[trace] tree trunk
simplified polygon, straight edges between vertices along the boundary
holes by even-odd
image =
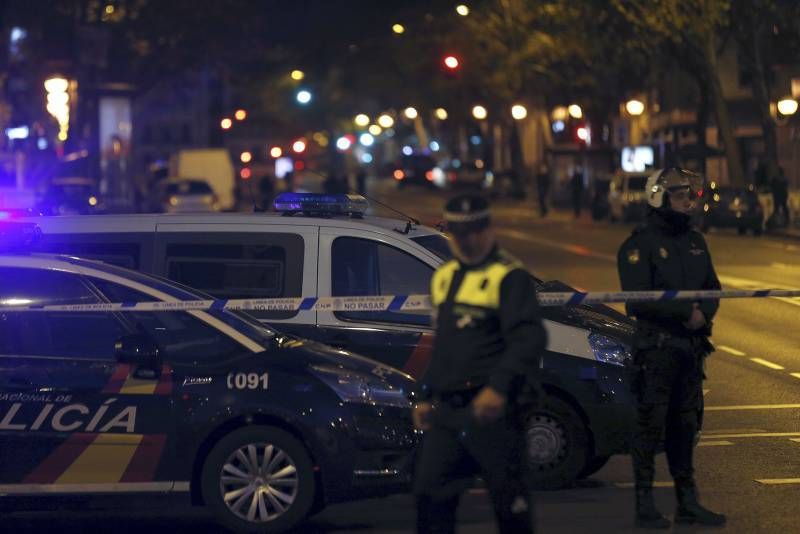
[[[509,145],[511,162],[512,194],[515,198],[524,198],[526,194],[524,185],[527,181],[526,179],[527,175],[523,159],[521,137],[519,131],[519,121],[514,120],[511,124],[509,141]]]
[[[752,29],[750,42],[752,59],[751,87],[758,111],[763,133],[763,137],[765,145],[765,159],[767,179],[770,184],[778,174],[778,164],[777,141],[775,124],[770,113],[770,98],[767,77],[759,44],[759,27]]]
[[[728,175],[731,185],[738,187],[744,187],[744,173],[739,148],[734,133],[733,126],[724,96],[719,78],[716,45],[714,31],[709,31],[703,47],[704,58],[707,68],[707,77],[710,94],[714,107],[718,131],[724,145],[728,171]]]
[[[698,170],[705,175],[707,172],[706,168],[707,152],[708,150],[706,133],[709,120],[709,91],[705,80],[698,80],[698,85],[700,92],[700,100],[697,111],[697,116],[695,126],[695,134],[697,139],[698,157]]]

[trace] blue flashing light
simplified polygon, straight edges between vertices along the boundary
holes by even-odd
[[[366,164],[372,163],[373,161],[373,156],[369,153],[364,153],[361,157],[362,162]]]
[[[360,195],[346,194],[338,194],[330,195],[310,193],[298,193],[291,192],[279,194],[275,199],[273,205],[275,211],[288,215],[299,213],[325,215],[349,215],[359,217],[363,216],[369,206],[367,200]]]
[[[475,146],[477,146],[481,144],[481,140],[480,136],[476,135],[474,135],[470,137],[470,143]]]
[[[565,127],[565,123],[561,120],[556,120],[558,121],[553,122],[552,127],[553,132],[558,133],[564,131]]]
[[[436,141],[431,141],[429,145],[430,149],[431,150],[435,152],[439,151],[440,150],[440,146],[438,142]]]
[[[407,145],[406,145],[402,147],[402,153],[407,156],[411,156],[413,154],[413,150],[411,146]]]

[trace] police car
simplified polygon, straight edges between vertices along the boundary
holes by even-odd
[[[409,479],[409,458],[416,441],[406,396],[413,381],[402,372],[324,345],[278,334],[243,313],[212,309],[208,311],[175,311],[176,302],[210,298],[177,284],[107,264],[64,256],[0,252],[0,500],[23,496],[189,492],[194,503],[204,503],[224,526],[242,532],[282,532],[329,503],[404,489]],[[43,305],[93,305],[108,303],[158,303],[165,311],[35,311]],[[0,244],[8,245],[11,234],[0,222]],[[17,311],[19,307],[34,307],[33,311]]]
[[[282,194],[274,200],[277,213],[161,214],[42,217],[32,219],[43,228],[42,250],[93,258],[169,278],[220,298],[249,298],[428,294],[433,271],[451,256],[446,236],[435,229],[407,220],[369,216],[365,198],[351,195]],[[624,363],[630,356],[632,325],[626,317],[604,306],[544,307],[550,344],[542,362],[546,400],[528,419],[529,456],[539,487],[559,488],[598,470],[612,454],[627,452],[633,421],[633,403],[624,380]],[[252,315],[282,331],[364,355],[418,377],[425,371],[431,353],[432,331],[428,312],[411,313],[389,309],[384,311],[253,311]],[[540,290],[565,291],[563,284],[540,281]]]

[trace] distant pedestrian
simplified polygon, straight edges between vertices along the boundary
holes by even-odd
[[[704,377],[704,360],[713,349],[708,340],[712,329],[712,321],[719,307],[719,299],[706,299],[693,302],[688,300],[626,303],[626,312],[637,320],[631,375],[631,386],[636,402],[636,421],[631,452],[634,470],[636,503],[635,516],[636,525],[645,528],[670,528],[670,522],[656,507],[652,491],[655,471],[654,457],[660,444],[664,444],[678,502],[674,522],[719,526],[725,523],[726,517],[700,505],[694,474],[693,455],[696,439],[702,425],[703,407],[702,381]],[[697,191],[702,191],[702,177],[683,169],[671,168],[651,174],[646,183],[649,211],[646,224],[635,230],[619,249],[617,262],[622,291],[719,290],[721,286],[714,269],[709,249],[702,235],[691,227]]]
[[[576,219],[580,217],[582,208],[584,189],[584,177],[582,168],[579,165],[574,171],[571,180],[571,188],[573,208]]]
[[[271,175],[267,174],[262,177],[259,182],[260,208],[264,210],[270,209],[275,191],[275,186],[273,178]]]
[[[479,473],[486,483],[501,534],[525,534],[533,531],[533,503],[524,475],[526,452],[523,424],[530,389],[538,378],[538,361],[546,345],[547,337],[537,300],[534,280],[521,263],[498,247],[491,227],[488,201],[478,195],[461,195],[447,202],[444,214],[455,258],[439,267],[431,280],[431,297],[436,330],[431,362],[414,395],[413,421],[416,428],[425,432],[417,460],[413,490],[417,498],[417,528],[419,533],[451,533],[455,531],[456,510],[460,496],[472,476]]]
[[[540,215],[543,218],[547,216],[548,212],[547,199],[551,183],[551,178],[549,169],[547,164],[543,162],[539,167],[539,170],[536,176],[538,199]]]
[[[773,178],[771,186],[774,206],[774,214],[776,222],[781,226],[787,226],[789,221],[788,198],[788,182],[783,167],[779,167],[777,176]]]

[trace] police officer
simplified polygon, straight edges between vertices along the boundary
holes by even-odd
[[[678,504],[674,522],[723,525],[726,518],[699,505],[694,477],[693,452],[696,435],[701,427],[703,408],[702,384],[704,359],[713,349],[707,338],[711,333],[712,320],[719,306],[719,301],[710,299],[695,302],[683,300],[626,304],[627,314],[636,318],[637,337],[632,370],[632,383],[637,400],[637,418],[632,450],[632,456],[636,487],[636,522],[639,527],[668,528],[671,523],[656,508],[652,492],[655,452],[664,434],[669,468],[674,480]],[[622,289],[626,291],[649,290],[718,290],[720,286],[707,246],[701,234],[692,229],[691,219],[696,196],[703,186],[700,175],[681,169],[669,168],[649,176],[646,187],[650,209],[645,223],[624,242],[618,253],[618,268]]]
[[[415,394],[414,425],[425,433],[417,461],[414,488],[417,497],[418,533],[453,533],[455,526],[455,514],[460,494],[479,472],[487,484],[501,533],[523,533],[533,531],[533,504],[523,478],[525,448],[522,413],[546,338],[536,297],[534,280],[519,262],[498,247],[491,227],[488,202],[480,196],[462,194],[448,202],[444,213],[455,259],[441,265],[432,278],[431,291],[436,332],[431,363]]]

